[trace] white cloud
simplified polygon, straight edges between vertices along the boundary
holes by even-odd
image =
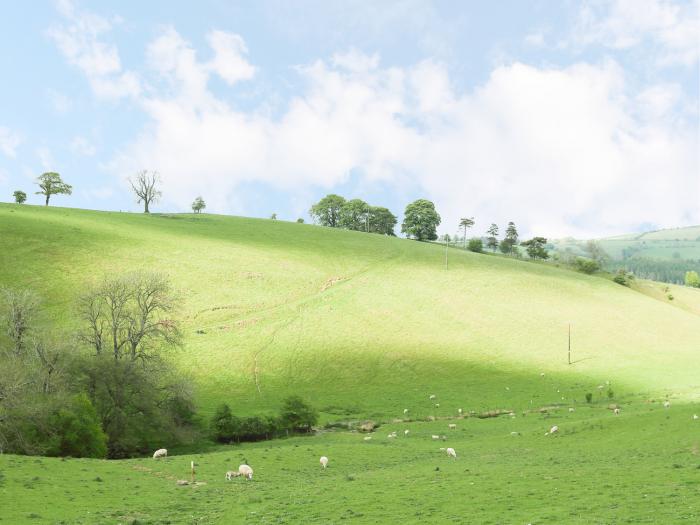
[[[12,158],[16,157],[16,150],[22,141],[20,135],[6,127],[0,125],[0,152],[6,156]]]
[[[216,30],[209,33],[207,39],[211,48],[215,51],[215,56],[209,64],[209,68],[216,73],[228,83],[232,85],[242,80],[250,80],[255,75],[255,69],[252,65],[248,63],[244,57],[248,51],[243,40],[239,35]]]
[[[69,62],[80,69],[86,76],[96,96],[107,99],[118,99],[124,97],[138,95],[141,89],[138,77],[133,72],[123,71],[117,47],[99,40],[102,35],[111,31],[114,22],[118,22],[118,19],[109,20],[96,14],[80,10],[69,0],[61,0],[57,5],[65,23],[52,26],[48,31],[48,36],[52,39]]]
[[[587,3],[583,6],[579,14],[579,20],[574,32],[574,41],[584,45],[596,43],[616,49],[629,49],[649,41],[660,65],[680,65],[691,66],[696,65],[700,56],[700,0],[690,0],[683,2],[675,2],[668,0],[612,0],[608,2]]]
[[[487,81],[472,92],[457,92],[444,65],[428,60],[406,68],[381,68],[377,56],[364,56],[355,51],[297,69],[307,86],[276,119],[261,111],[238,111],[208,89],[209,76],[226,70],[198,60],[194,48],[173,29],[168,29],[148,48],[152,63],[167,81],[169,89],[142,100],[149,122],[140,135],[113,160],[112,169],[124,177],[142,168],[157,169],[166,181],[166,199],[186,210],[194,195],[204,193],[211,211],[230,211],[239,184],[256,181],[287,191],[291,199],[313,187],[329,188],[347,181],[351,171],[360,172],[364,182],[401,188],[413,183],[435,200],[444,219],[445,231],[453,232],[460,216],[468,212],[487,223],[514,220],[530,231],[547,235],[589,235],[630,231],[647,222],[665,226],[698,222],[698,168],[696,128],[674,113],[673,89],[663,85],[637,94],[627,86],[623,72],[613,61],[598,65],[581,64],[559,69],[543,69],[517,63],[496,68]],[[230,73],[229,79],[243,79],[242,73]],[[236,71],[253,71],[241,66]]]
[[[71,140],[70,147],[71,151],[77,154],[85,156],[93,156],[96,152],[96,148],[89,140],[84,137],[80,136],[76,136]]]

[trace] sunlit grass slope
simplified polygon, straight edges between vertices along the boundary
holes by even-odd
[[[387,417],[398,414],[405,405],[426,413],[452,412],[456,406],[472,409],[515,407],[579,398],[596,385],[609,380],[619,395],[651,393],[689,399],[700,391],[700,337],[697,314],[599,278],[544,265],[454,250],[445,270],[443,249],[435,245],[287,222],[207,215],[148,215],[9,205],[0,205],[0,285],[34,287],[44,298],[51,318],[67,330],[77,326],[72,304],[90,280],[143,267],[167,273],[177,289],[186,338],[184,348],[172,354],[180,366],[191,374],[205,415],[219,402],[229,401],[239,415],[272,410],[290,393],[302,394],[323,410],[323,419],[346,417]],[[567,365],[567,324],[572,325],[572,365]],[[540,373],[555,374],[559,381],[543,390]],[[427,402],[428,394],[435,392],[442,396],[439,409]]]

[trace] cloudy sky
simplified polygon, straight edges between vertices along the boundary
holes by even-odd
[[[281,219],[306,218],[311,204],[330,191],[388,207],[400,217],[407,202],[422,197],[433,199],[443,219],[441,232],[455,233],[460,216],[476,216],[475,234],[494,223],[516,222],[525,234],[589,237],[700,223],[699,90],[700,0],[522,1],[343,0],[150,2],[68,1],[3,2],[0,20],[0,200],[9,201],[15,188],[31,193],[29,203],[41,203],[32,182],[43,171],[58,171],[74,188],[74,195],[54,197],[56,206],[138,211],[125,179],[140,169],[158,170],[164,182],[163,198],[153,211],[186,211],[196,195],[204,196],[210,212],[266,217],[275,211]]]

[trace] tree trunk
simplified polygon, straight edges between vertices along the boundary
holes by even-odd
[[[48,206],[49,204],[50,194],[48,193],[47,192],[45,202],[45,206]]]
[[[144,213],[150,213],[148,205],[149,205],[148,200],[145,200],[144,198]]]

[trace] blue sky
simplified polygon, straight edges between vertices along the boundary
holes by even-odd
[[[154,211],[186,211],[196,195],[203,195],[211,212],[267,217],[274,212],[282,219],[306,218],[310,205],[329,191],[388,207],[400,216],[405,204],[418,197],[432,198],[444,219],[440,231],[454,233],[460,216],[476,216],[475,233],[481,233],[491,224],[514,220],[525,234],[603,236],[651,227],[669,227],[700,223],[699,96],[699,0],[435,2],[409,0],[376,2],[364,1],[231,2],[213,1],[187,2],[6,2],[0,19],[2,83],[0,87],[0,199],[9,201],[15,188],[31,192],[30,203],[41,203],[32,182],[43,171],[58,171],[74,188],[73,196],[55,196],[54,205],[102,209],[139,211],[125,180],[140,169],[158,170],[163,180],[163,198]]]

